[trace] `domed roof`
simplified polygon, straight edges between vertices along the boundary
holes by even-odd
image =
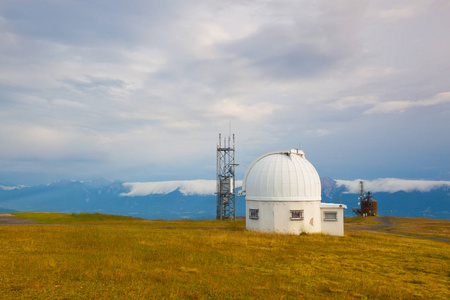
[[[243,183],[243,189],[242,193],[246,195],[246,200],[277,201],[298,201],[321,200],[321,185],[319,176],[313,165],[306,159],[303,151],[295,149],[283,150],[267,152],[255,159],[246,171]]]

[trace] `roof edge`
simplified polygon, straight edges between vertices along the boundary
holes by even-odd
[[[344,204],[327,203],[321,203],[320,206],[321,210],[323,208],[342,208],[347,209],[347,206]]]

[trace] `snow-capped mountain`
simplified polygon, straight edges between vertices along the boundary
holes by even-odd
[[[49,212],[98,212],[112,214],[128,215],[150,219],[215,219],[216,205],[216,198],[214,194],[217,183],[213,180],[201,180],[129,183],[117,181],[113,182],[105,180],[83,181],[72,181],[64,180],[45,185],[40,185],[28,187],[0,184],[0,211]],[[373,196],[378,200],[379,215],[386,215],[450,219],[450,182],[444,181],[416,181],[386,178],[370,181],[365,181],[366,190],[371,191]],[[359,197],[358,186],[359,180],[351,181],[336,180],[326,177],[321,179],[322,185],[322,202],[346,204],[349,208],[345,213],[346,216],[354,216],[350,209],[358,206]],[[236,196],[236,216],[245,216],[245,198]],[[238,188],[242,182],[237,182]]]

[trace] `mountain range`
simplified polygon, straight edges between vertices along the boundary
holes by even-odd
[[[214,193],[216,185],[215,180],[172,181],[144,183],[127,183],[119,181],[96,180],[90,181],[82,181],[60,180],[47,185],[38,185],[29,187],[0,184],[0,212],[62,212],[66,213],[95,212],[110,214],[128,215],[148,219],[215,219],[216,205],[216,197]],[[396,179],[381,179],[373,181],[367,181],[367,188],[373,187],[372,194],[378,201],[379,215],[384,216],[423,217],[450,220],[450,182],[412,181]],[[358,206],[359,196],[357,189],[359,180],[351,181],[334,180],[327,177],[321,178],[322,188],[322,202],[346,204],[348,208],[345,212],[345,216],[355,216],[351,209]],[[236,216],[245,216],[245,197],[236,197]]]

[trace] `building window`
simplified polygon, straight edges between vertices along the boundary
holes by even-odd
[[[290,211],[291,213],[291,218],[289,219],[294,220],[303,220],[303,210],[292,210]]]
[[[249,218],[252,219],[259,219],[259,209],[249,209]]]
[[[324,221],[337,221],[337,212],[324,212]]]

